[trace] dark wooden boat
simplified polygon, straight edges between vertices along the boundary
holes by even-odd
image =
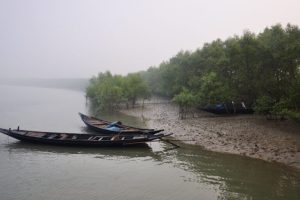
[[[254,110],[250,108],[246,107],[244,103],[220,103],[218,104],[210,104],[201,109],[202,110],[208,112],[210,112],[216,114],[253,114],[254,112]]]
[[[88,116],[81,113],[79,113],[80,116],[82,120],[87,126],[89,128],[95,131],[105,134],[114,134],[118,133],[127,134],[156,134],[165,130],[162,129],[158,130],[152,129],[145,129],[124,125],[119,121],[115,122],[111,122],[93,117],[92,116]]]
[[[129,135],[119,134],[104,135],[96,134],[85,134],[69,133],[47,132],[34,131],[22,130],[18,130],[4,129],[0,128],[0,132],[1,132],[9,136],[22,141],[34,143],[38,143],[55,145],[74,146],[100,147],[105,146],[120,146],[135,145],[155,140],[172,134],[167,134],[159,133],[150,135],[142,134]]]

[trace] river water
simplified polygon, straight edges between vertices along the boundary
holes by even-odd
[[[52,200],[90,200],[97,199],[131,200],[152,199],[156,200],[229,199],[269,199],[273,200],[282,199],[287,200],[291,199],[300,200],[300,172],[285,166],[239,156],[205,151],[198,147],[184,145],[180,148],[172,149],[171,145],[160,142],[150,143],[144,146],[124,148],[84,148],[49,146],[23,143],[1,134],[0,139],[0,200],[39,200],[43,199]],[[0,127],[7,128],[15,128],[19,125],[23,129],[50,131],[79,132],[84,132],[88,131],[79,119],[78,112],[88,113],[90,109],[86,105],[84,93],[78,91],[32,87],[10,86],[0,86]],[[113,120],[117,119],[133,125],[143,126],[143,122],[135,118],[118,114],[104,116],[105,118]]]

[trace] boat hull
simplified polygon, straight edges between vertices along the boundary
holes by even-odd
[[[85,125],[90,129],[100,133],[103,134],[115,134],[117,133],[133,135],[136,134],[153,134],[153,135],[158,133],[164,131],[163,129],[158,130],[150,129],[144,129],[133,127],[123,125],[120,127],[129,128],[133,130],[128,130],[124,129],[119,131],[114,131],[103,128],[100,127],[91,123],[91,121],[95,121],[99,123],[103,123],[108,125],[110,122],[92,117],[90,117],[81,113],[79,113],[80,116]]]
[[[117,136],[108,137],[107,139],[99,141],[100,140],[88,140],[87,138],[99,137],[99,135],[91,134],[78,134],[47,132],[42,132],[18,130],[14,130],[0,129],[0,133],[1,132],[11,137],[24,142],[35,143],[46,144],[50,145],[71,146],[99,147],[120,146],[136,145],[154,140],[159,139],[165,135],[161,134],[159,135],[147,136],[148,137],[138,135],[127,138],[122,136],[117,135]],[[80,138],[81,136],[85,139],[58,139],[28,136],[28,134],[37,133],[51,136],[51,135],[55,134],[58,136],[62,135],[71,137],[75,136]],[[112,139],[118,136],[120,139]]]

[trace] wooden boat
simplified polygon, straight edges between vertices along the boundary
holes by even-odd
[[[134,145],[143,143],[155,140],[172,134],[165,134],[161,133],[149,135],[143,134],[128,135],[120,134],[103,135],[97,134],[85,134],[69,133],[47,132],[34,131],[22,130],[16,129],[18,130],[4,129],[0,128],[0,132],[1,132],[9,136],[22,141],[34,143],[38,143],[55,145],[76,146],[98,147],[107,146],[119,146]]]
[[[210,112],[216,114],[252,114],[254,113],[253,109],[249,108],[246,107],[244,103],[220,103],[218,104],[210,104],[201,109],[202,110],[208,112]]]
[[[89,128],[98,132],[105,134],[114,134],[118,133],[127,134],[155,134],[164,131],[163,129],[158,130],[152,129],[145,129],[124,125],[119,121],[115,122],[111,122],[100,119],[82,114],[83,113],[79,113],[80,116],[82,120],[87,126]]]

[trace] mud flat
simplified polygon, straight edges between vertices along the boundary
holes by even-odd
[[[261,159],[272,162],[282,163],[296,168],[300,171],[300,124],[288,120],[284,121],[270,121],[261,116],[252,115],[218,116],[204,112],[198,112],[196,118],[189,117],[186,119],[180,120],[178,114],[178,107],[173,104],[155,99],[146,103],[143,108],[139,106],[135,108],[122,110],[123,113],[144,119],[148,127],[160,129],[164,129],[168,132],[173,132],[176,139],[185,141],[186,143],[199,145],[208,150],[222,152],[237,154]]]

